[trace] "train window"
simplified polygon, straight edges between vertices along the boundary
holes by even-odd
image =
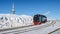
[[[39,20],[38,16],[34,16],[33,20],[34,18],[34,21],[38,21]]]
[[[39,21],[41,21],[41,17],[39,17]]]
[[[42,17],[42,21],[45,21],[47,19],[44,17]]]
[[[43,15],[42,16],[42,23],[45,23],[47,19],[47,17]]]

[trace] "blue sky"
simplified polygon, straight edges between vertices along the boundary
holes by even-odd
[[[14,2],[14,3],[16,14],[20,15],[24,14],[34,16],[32,15],[38,14],[42,14],[46,15],[49,19],[60,19],[60,15],[59,17],[60,13],[60,0],[0,0],[0,14],[9,14],[7,13],[11,14],[12,3]],[[47,13],[49,14],[46,14]]]

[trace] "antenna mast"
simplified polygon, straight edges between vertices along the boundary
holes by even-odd
[[[14,6],[14,2],[12,5],[12,14],[15,14]]]

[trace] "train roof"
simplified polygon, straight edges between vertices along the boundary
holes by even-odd
[[[45,15],[37,14],[33,16],[41,16],[47,18]]]

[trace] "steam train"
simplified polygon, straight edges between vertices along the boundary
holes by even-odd
[[[34,14],[33,21],[34,25],[39,25],[43,23],[46,23],[47,21],[47,17],[44,15],[36,14],[35,16]]]

